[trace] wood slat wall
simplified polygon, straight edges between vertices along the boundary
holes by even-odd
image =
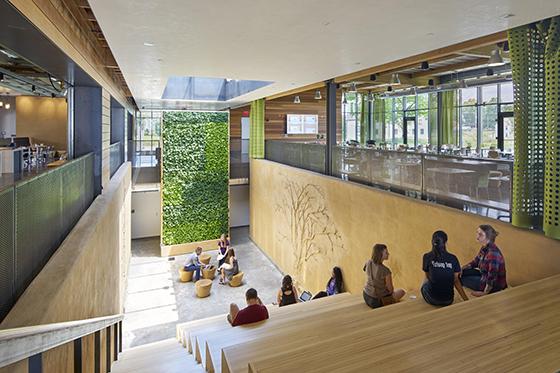
[[[293,104],[294,96],[292,95],[279,98],[265,102],[265,139],[316,139],[316,135],[286,135],[286,122],[287,114],[316,114],[319,118],[319,134],[326,134],[326,89],[322,87],[321,91],[322,99],[318,100],[314,99],[315,90],[302,92],[298,94],[300,96],[301,104]],[[241,120],[243,111],[249,111],[251,106],[244,106],[230,111],[230,138],[241,138]],[[341,106],[342,94],[340,90],[337,93],[337,137],[340,138],[342,125]]]

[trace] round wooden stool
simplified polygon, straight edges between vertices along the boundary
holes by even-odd
[[[197,297],[201,298],[208,297],[210,294],[211,287],[212,285],[212,281],[208,279],[204,279],[200,280],[195,283],[196,293]]]
[[[244,274],[243,272],[240,272],[235,275],[232,278],[229,282],[229,286],[234,287],[238,287],[242,285],[242,282]]]
[[[203,279],[207,279],[212,280],[215,278],[216,269],[218,269],[213,265],[209,267],[202,270],[202,275]]]
[[[180,282],[188,282],[192,281],[193,276],[194,272],[192,271],[185,271],[184,268],[180,268],[179,270]]]
[[[208,265],[210,261],[211,257],[210,255],[206,254],[201,254],[199,257],[200,262],[206,265]]]

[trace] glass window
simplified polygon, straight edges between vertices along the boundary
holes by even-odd
[[[476,86],[471,88],[460,89],[461,95],[461,105],[465,106],[466,105],[476,105],[477,103],[477,90]]]
[[[500,84],[500,102],[503,103],[513,103],[513,86],[512,82],[508,82],[510,83],[504,83]]]
[[[497,85],[485,85],[487,86],[482,86],[482,104],[486,105],[489,104],[494,104],[498,102],[497,95]]]
[[[428,121],[429,123],[428,114],[428,110],[419,110],[417,115],[418,137],[418,145],[428,145],[429,141],[429,128]]]
[[[395,98],[394,99],[395,104],[394,106],[394,110],[397,111],[401,111],[401,113],[404,107],[403,104],[404,98],[402,97],[397,97]]]
[[[504,120],[504,152],[513,154],[514,152],[514,124],[515,120],[514,117],[505,117]]]
[[[424,94],[418,94],[418,100],[417,98],[418,107],[419,111],[421,109],[428,109],[429,106],[428,101],[428,94],[426,93]]]
[[[477,106],[466,106],[461,108],[461,129],[462,141],[461,146],[466,147],[477,148]]]
[[[393,144],[393,113],[392,108],[393,102],[392,98],[389,98],[384,100],[385,112],[385,137],[384,141],[388,144]]]
[[[139,113],[136,123],[136,129],[134,132],[134,150],[135,156],[133,162],[135,167],[154,167],[157,165],[156,154],[156,150],[160,145],[161,131],[162,111],[144,111]]]
[[[415,110],[416,108],[416,100],[415,96],[406,96],[405,98],[404,96],[405,102],[405,110]]]
[[[497,105],[486,105],[481,108],[481,116],[482,138],[481,149],[488,149],[491,147],[497,148]]]
[[[402,109],[399,111],[395,111],[394,114],[394,141],[393,143],[398,145],[404,143],[403,132],[403,113]]]

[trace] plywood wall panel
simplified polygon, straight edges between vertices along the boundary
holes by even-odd
[[[449,250],[457,256],[462,264],[472,259],[480,248],[475,239],[475,230],[479,224],[492,224],[500,233],[497,242],[505,256],[509,283],[514,286],[560,273],[560,241],[550,239],[537,232],[513,227],[511,224],[446,207],[409,198],[395,194],[263,160],[251,160],[250,206],[250,235],[253,240],[285,273],[293,275],[302,287],[313,292],[322,291],[334,265],[342,267],[347,290],[360,295],[366,278],[362,270],[364,263],[371,255],[372,246],[376,243],[387,243],[390,253],[390,258],[387,264],[393,272],[395,286],[418,290],[424,278],[421,268],[422,255],[431,249],[431,235],[436,230],[443,229],[449,236]],[[292,215],[299,220],[291,224]]]

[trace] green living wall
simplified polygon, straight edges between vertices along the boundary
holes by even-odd
[[[162,141],[162,244],[172,245],[216,239],[223,233],[228,231],[229,221],[229,130],[227,113],[180,112],[163,112]]]

